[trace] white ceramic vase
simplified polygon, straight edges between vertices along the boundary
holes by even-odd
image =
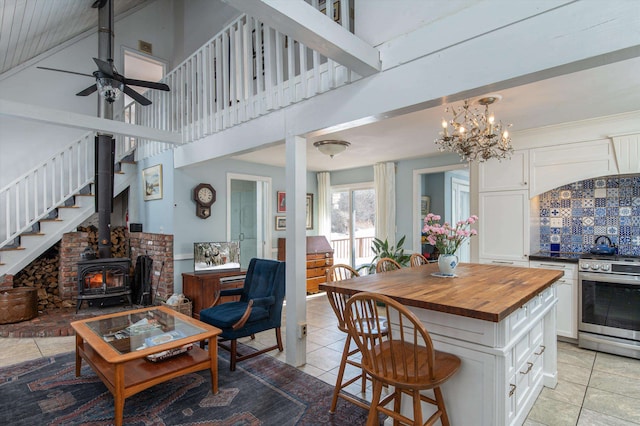
[[[455,270],[459,262],[458,257],[454,254],[440,254],[438,260],[439,271],[442,275],[451,276],[455,276]]]

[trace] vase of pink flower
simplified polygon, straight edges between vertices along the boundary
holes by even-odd
[[[428,243],[436,247],[440,254],[438,258],[438,264],[441,275],[448,276],[454,276],[456,268],[459,262],[456,252],[462,243],[472,236],[477,235],[476,229],[470,229],[471,225],[477,222],[479,216],[473,215],[463,221],[458,221],[454,227],[447,222],[440,224],[441,216],[431,213],[424,218],[424,226],[422,232]]]

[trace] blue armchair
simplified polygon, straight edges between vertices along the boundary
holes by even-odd
[[[274,349],[283,350],[281,331],[281,318],[283,302],[285,294],[285,263],[273,260],[252,258],[248,267],[243,288],[224,290],[220,292],[220,296],[240,296],[240,300],[213,306],[200,311],[200,320],[222,330],[218,345],[230,351],[230,370],[234,371],[238,361],[244,360]],[[254,333],[275,329],[277,344],[246,355],[237,354],[237,339],[249,336],[254,337]],[[230,347],[219,343],[230,340]]]

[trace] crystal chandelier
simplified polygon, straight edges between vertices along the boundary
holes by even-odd
[[[498,95],[494,95],[479,99],[477,103],[484,106],[484,114],[476,108],[471,109],[469,101],[465,100],[463,106],[446,108],[445,113],[451,112],[453,117],[448,122],[443,118],[442,125],[443,129],[435,143],[439,146],[440,151],[456,152],[461,157],[461,161],[474,161],[483,162],[492,158],[496,158],[500,160],[510,158],[513,150],[507,129],[511,124],[504,127],[500,121],[496,123],[494,115],[489,110],[489,105],[502,98]]]

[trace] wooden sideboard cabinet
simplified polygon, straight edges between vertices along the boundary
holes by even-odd
[[[183,273],[183,294],[192,301],[192,316],[197,319],[201,310],[210,307],[215,300],[216,295],[218,291],[234,288],[238,288],[243,287],[246,271],[231,271],[204,273]],[[238,297],[223,297],[220,302],[223,303],[235,300]]]
[[[308,236],[306,242],[306,293],[315,293],[319,292],[319,285],[326,282],[326,271],[328,267],[333,265],[333,250],[326,238],[323,236]],[[284,261],[286,257],[286,238],[278,238],[278,260]]]

